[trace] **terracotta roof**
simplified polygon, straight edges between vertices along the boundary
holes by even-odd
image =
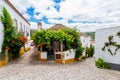
[[[13,9],[14,9],[15,12],[18,13],[19,17],[20,15],[30,26],[30,24],[21,14],[11,3],[9,0],[3,0]]]
[[[56,24],[50,28],[48,29],[53,30],[58,30],[63,29],[67,29],[69,28],[64,25],[60,24]]]
[[[62,24],[56,24],[50,28],[48,29],[52,30],[56,30],[65,29],[69,29],[69,28]],[[89,36],[84,33],[80,33],[80,35],[86,37],[91,37]]]

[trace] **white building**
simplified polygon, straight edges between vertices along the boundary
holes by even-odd
[[[120,26],[116,27],[113,27],[109,28],[99,29],[96,31],[95,40],[96,44],[95,42],[95,55],[94,55],[96,59],[101,58],[106,62],[109,63],[109,64],[111,68],[120,70],[120,49],[119,47],[118,49],[115,53],[115,51],[117,48],[116,46],[110,45],[109,46],[107,45],[104,49],[105,43],[110,44],[110,42],[115,42],[117,43],[115,44],[120,45],[120,37],[118,36],[117,35],[118,32],[120,32]],[[113,55],[111,55],[110,51],[111,51]],[[114,37],[112,39],[111,35],[112,36]],[[111,41],[110,40],[109,38],[111,37]],[[116,53],[116,55],[113,54]]]
[[[90,47],[91,43],[91,37],[83,33],[80,33],[80,38],[82,45],[83,48]],[[84,52],[81,54],[85,55],[85,49]]]
[[[10,0],[0,0],[0,7],[3,7],[4,6],[7,10],[11,16],[14,22],[14,24],[18,30],[19,31],[23,33],[28,39],[29,41],[28,42],[29,44],[30,38],[30,24],[20,13],[9,1]],[[1,48],[3,40],[3,26],[1,22],[0,23],[0,51],[1,53]],[[30,45],[28,44],[26,44],[26,46]],[[1,10],[0,8],[0,12],[1,14]]]
[[[91,37],[83,33],[80,33],[80,37],[82,45],[82,47],[87,48],[85,47],[90,47],[91,41],[92,40]]]

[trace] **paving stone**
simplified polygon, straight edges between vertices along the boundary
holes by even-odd
[[[10,62],[8,65],[1,68],[0,69],[0,80],[120,80],[120,71],[118,71],[107,69],[100,69],[96,68],[94,62],[94,58],[89,58],[85,60],[68,64],[58,64],[54,62],[49,62],[45,63],[37,61],[36,56],[37,58],[35,51],[36,53],[36,51],[32,49],[24,54],[21,58],[16,61]]]

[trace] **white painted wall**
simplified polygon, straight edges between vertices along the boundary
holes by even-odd
[[[69,50],[61,52],[55,52],[55,54],[65,54],[65,59],[63,60],[71,59],[75,58],[75,49],[70,49],[72,50]]]
[[[3,38],[4,37],[3,30],[3,26],[1,22],[0,23],[0,53],[2,51],[1,48],[2,48]]]
[[[82,46],[83,48],[90,47],[91,43],[91,39],[92,38],[81,35],[80,39],[82,44]],[[81,54],[85,56],[85,49],[84,52]]]
[[[84,47],[90,47],[91,42],[91,38],[90,37],[86,37],[81,35],[80,40],[81,38],[82,47],[86,48]]]
[[[65,54],[65,60],[70,59],[76,58],[75,57],[75,49],[71,49],[70,51],[68,50],[64,52]]]
[[[72,50],[68,50],[63,52],[55,52],[55,54],[65,54],[65,56],[64,60],[72,59],[75,58],[75,49],[70,49]],[[41,52],[41,58],[43,59],[47,59],[47,52]]]
[[[43,59],[47,59],[47,52],[41,52],[41,58]]]
[[[25,28],[26,26],[25,31],[26,31],[27,28],[27,30],[29,34],[29,36],[26,38],[28,38],[28,42],[30,42],[30,26],[25,20],[14,11],[15,10],[11,8],[4,0],[0,0],[0,7],[4,6],[8,11],[11,16],[13,20],[16,19],[18,24],[17,23],[18,29],[19,32],[20,30],[21,26],[23,30],[25,25]],[[2,30],[3,32],[3,27],[0,21],[0,50],[1,52],[1,47],[3,39],[3,33]],[[26,32],[25,32],[25,37],[27,35]],[[0,9],[0,14],[1,12],[1,7]],[[19,24],[22,23],[22,26]],[[28,43],[27,45],[29,45]]]
[[[120,64],[120,50],[117,51],[117,54],[112,56],[107,50],[107,49],[106,47],[105,51],[102,51],[101,49],[104,45],[105,42],[108,42],[108,36],[113,35],[115,36],[118,31],[120,31],[120,25],[119,27],[109,28],[104,29],[100,29],[96,31],[95,40],[96,44],[95,42],[95,55],[94,55],[96,59],[101,58],[106,62],[111,63]],[[120,43],[120,38],[116,37],[114,37],[114,41],[118,43],[119,45]],[[110,49],[114,52],[115,47],[110,47]]]

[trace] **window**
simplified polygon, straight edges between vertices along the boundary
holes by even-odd
[[[27,35],[28,37],[29,35],[29,27],[26,27],[27,31],[26,29]]]
[[[61,54],[56,54],[56,59],[61,59]]]
[[[23,34],[22,23],[20,23],[20,24],[20,32],[22,32]]]
[[[25,34],[25,24],[24,26],[24,30],[23,30]]]
[[[13,22],[16,29],[18,30],[18,22],[15,18],[14,21],[15,22]]]
[[[26,35],[27,33],[27,25],[26,27]]]

